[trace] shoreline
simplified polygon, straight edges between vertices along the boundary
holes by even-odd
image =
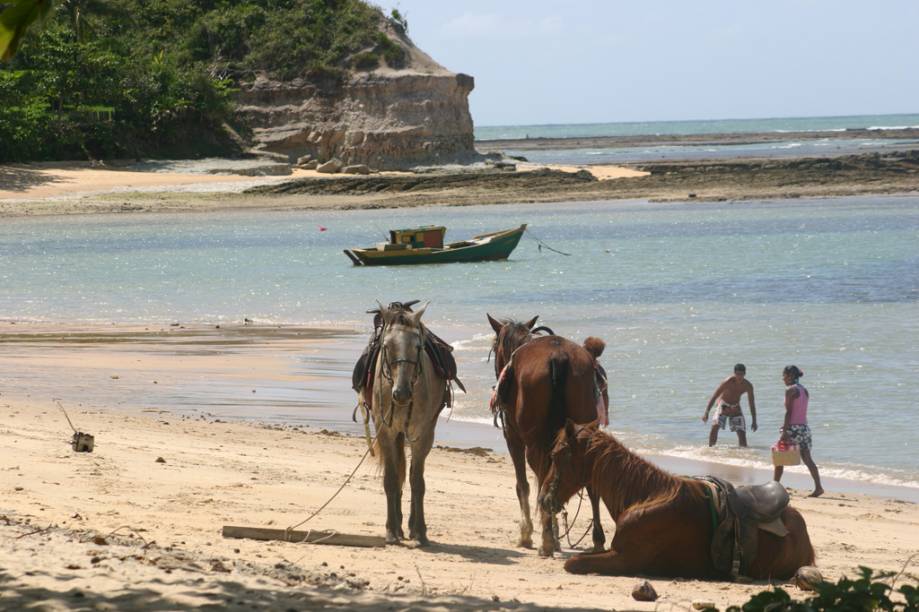
[[[62,398],[65,406],[131,411],[160,410],[184,419],[202,417],[269,426],[303,426],[323,428],[349,435],[363,436],[363,424],[350,421],[355,398],[350,388],[351,367],[366,341],[365,333],[353,329],[286,325],[147,325],[28,324],[7,322],[0,329],[0,366],[6,374],[2,397],[24,402],[31,397]],[[712,474],[742,485],[770,480],[771,470],[749,462],[765,463],[768,452],[754,445],[747,457],[708,457],[701,437],[694,457],[643,448],[628,432],[616,432],[618,439],[664,469],[689,476]],[[439,422],[436,443],[461,448],[481,447],[505,456],[508,452],[500,430],[479,419],[452,418],[452,411],[446,407]],[[823,474],[827,491],[863,494],[919,502],[919,487],[883,482],[883,468],[863,466],[875,481]],[[808,473],[786,470],[785,484],[802,489],[812,486]],[[28,395],[16,391],[17,386],[28,391]]]
[[[88,169],[77,173],[67,188],[71,196],[30,197],[28,187],[3,191],[17,176],[10,166],[0,167],[0,182],[0,217],[9,218],[43,215],[213,212],[246,210],[336,210],[543,203],[627,200],[661,202],[766,200],[867,195],[912,194],[919,192],[919,148],[900,151],[826,157],[647,162],[622,166],[609,165],[544,167],[534,164],[521,164],[516,169],[470,171],[448,167],[422,174],[382,173],[377,175],[320,177],[300,171],[291,180],[284,177],[240,178],[232,189],[219,181],[211,185],[225,185],[218,191],[202,191],[195,179],[211,175],[183,175],[184,185],[151,184],[141,192],[125,186],[95,189]],[[146,180],[155,181],[158,173],[139,173]]]
[[[0,510],[0,549],[10,564],[0,572],[0,603],[15,607],[89,605],[136,609],[190,609],[209,604],[232,610],[322,606],[369,610],[381,606],[476,609],[617,608],[652,611],[659,604],[710,601],[722,608],[742,602],[769,584],[649,578],[662,598],[656,603],[636,603],[629,595],[637,577],[574,576],[564,572],[561,560],[579,551],[566,546],[553,560],[540,559],[535,551],[513,547],[518,513],[509,458],[483,450],[457,451],[436,446],[427,460],[426,514],[432,546],[424,550],[408,545],[371,549],[221,539],[221,524],[285,527],[300,522],[334,493],[366,449],[364,440],[303,427],[261,426],[153,412],[144,413],[75,408],[69,414],[80,428],[97,436],[94,453],[73,453],[67,446],[67,425],[53,403],[4,399],[0,406],[5,416],[0,461],[7,475]],[[856,573],[857,564],[896,572],[919,545],[919,505],[835,492],[818,499],[805,498],[806,491],[792,491],[792,504],[804,514],[823,575],[830,580]],[[364,464],[341,494],[307,527],[374,536],[382,534],[385,502],[376,465]],[[581,534],[587,523],[585,516],[575,517],[576,499],[569,502],[573,534]],[[604,510],[608,542],[615,528]],[[795,586],[781,585],[795,597],[805,596]]]

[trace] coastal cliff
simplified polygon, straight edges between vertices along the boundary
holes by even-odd
[[[186,3],[121,0],[106,17],[92,16],[93,27],[79,33],[69,11],[55,11],[24,42],[13,61],[0,64],[0,162],[81,159],[236,157],[248,151],[281,153],[292,163],[306,154],[321,162],[332,158],[382,169],[476,159],[467,98],[474,85],[471,77],[450,72],[415,47],[407,35],[408,22],[396,9],[387,14],[363,0],[264,2],[260,0],[228,0],[218,3]]]
[[[255,150],[285,154],[292,160],[308,155],[322,163],[335,157],[345,164],[364,164],[377,169],[397,169],[416,165],[471,161],[478,158],[473,143],[473,125],[468,106],[468,96],[474,86],[473,77],[448,71],[416,47],[405,34],[386,21],[381,33],[402,50],[398,67],[391,66],[382,58],[378,66],[369,70],[353,70],[338,78],[299,78],[283,81],[260,76],[242,88],[237,96],[236,116],[250,128]]]

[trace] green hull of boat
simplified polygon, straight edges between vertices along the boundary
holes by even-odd
[[[442,248],[410,248],[395,250],[384,250],[376,248],[364,249],[356,248],[343,251],[355,265],[373,266],[378,265],[412,265],[486,261],[507,259],[519,242],[526,228],[525,224],[518,228],[474,237],[468,241],[450,244]]]

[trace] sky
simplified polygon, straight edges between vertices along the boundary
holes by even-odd
[[[476,77],[470,104],[475,125],[502,125],[908,113],[919,113],[919,0],[766,0],[651,0],[626,2],[615,0],[377,0],[387,13],[396,6],[407,18],[413,42],[448,69]]]

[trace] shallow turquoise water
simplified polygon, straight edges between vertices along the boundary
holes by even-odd
[[[528,318],[536,313],[559,333],[578,339],[597,334],[609,342],[603,361],[610,372],[614,427],[635,447],[666,454],[761,466],[781,420],[781,366],[797,363],[812,394],[811,414],[816,457],[829,475],[919,485],[914,424],[919,412],[912,389],[919,368],[919,197],[875,197],[740,203],[655,204],[634,202],[334,212],[315,211],[164,215],[92,216],[2,220],[0,233],[0,319],[100,323],[237,322],[246,317],[265,322],[314,324],[369,329],[365,311],[377,300],[434,299],[426,318],[432,329],[454,343],[469,396],[461,397],[452,418],[488,422],[487,399],[494,372],[486,361],[491,335],[483,314]],[[508,262],[398,268],[352,268],[341,249],[380,241],[389,227],[426,223],[446,224],[453,239],[528,222],[534,234],[572,257],[541,251],[526,237]],[[699,419],[709,395],[737,360],[746,363],[757,393],[761,431],[750,436],[754,449],[739,451],[728,433],[713,451],[704,446],[707,428]]]

